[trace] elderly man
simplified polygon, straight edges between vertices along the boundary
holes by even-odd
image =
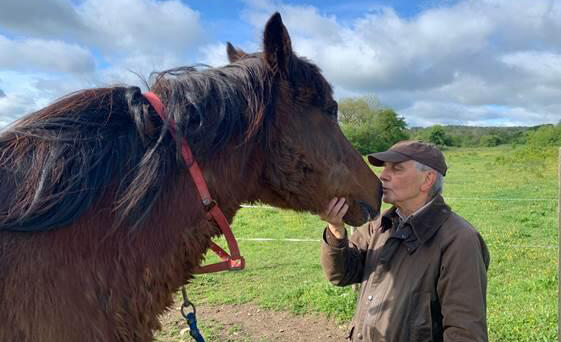
[[[372,165],[385,167],[379,176],[383,186],[383,201],[394,205],[375,220],[359,227],[349,240],[342,219],[348,208],[344,198],[334,198],[320,217],[329,224],[325,230],[321,253],[322,267],[329,281],[338,286],[361,283],[361,290],[349,336],[352,341],[412,342],[423,341],[487,341],[486,304],[487,269],[489,264],[489,252],[480,234],[464,219],[452,211],[445,203],[441,195],[443,181],[447,168],[443,154],[432,145],[416,141],[403,141],[391,147],[388,151],[372,154],[367,157]]]

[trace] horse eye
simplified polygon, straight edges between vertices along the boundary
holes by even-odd
[[[338,110],[338,106],[337,102],[333,101],[327,108],[327,110],[330,116],[337,118]]]

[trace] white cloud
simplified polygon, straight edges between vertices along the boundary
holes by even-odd
[[[204,37],[198,13],[182,3],[176,0],[161,2],[150,0],[87,0],[76,9],[80,19],[90,31],[89,37],[84,38],[110,55],[126,56],[141,53],[152,53],[158,55],[160,51],[173,52],[180,55],[187,53],[187,49],[193,46]]]
[[[455,61],[465,59],[467,55],[475,53],[485,45],[485,37],[492,25],[485,19],[469,21],[459,19],[464,15],[452,11],[447,15],[440,9],[427,12],[411,20],[401,19],[392,9],[384,9],[356,20],[352,27],[338,29],[342,34],[343,38],[339,44],[332,44],[332,40],[320,40],[316,38],[310,52],[314,54],[310,57],[324,67],[330,79],[346,87],[369,91],[391,88],[405,88],[414,89],[439,86],[452,80],[456,65]]]
[[[275,5],[271,3],[268,4],[262,1],[246,1],[251,6],[256,6],[249,10],[244,12],[244,16],[258,32],[262,31],[265,24],[275,10],[281,11],[283,15],[283,21],[289,30],[291,35],[301,38],[303,37],[312,38],[317,37],[323,40],[330,39],[334,42],[341,42],[341,38],[338,24],[335,16],[322,16],[316,7],[306,5],[298,6],[281,4]]]
[[[85,88],[120,84],[143,85],[137,74],[147,78],[151,72],[194,63],[190,59],[197,55],[199,46],[205,42],[205,33],[201,26],[200,14],[178,0],[167,1],[145,0],[87,0],[74,3],[62,0],[2,0],[0,4],[0,20],[4,36],[0,34],[0,86],[7,96],[0,98],[0,126],[24,114],[35,110],[70,92]]]
[[[25,94],[14,94],[3,97],[0,97],[0,113],[2,113],[0,116],[0,129],[14,121],[25,113],[29,113],[36,109],[36,104],[33,97]]]
[[[74,37],[83,33],[87,30],[81,21],[72,5],[69,1],[59,0],[2,0],[0,3],[0,20],[3,29],[19,35],[30,35],[35,37],[48,38]]]
[[[534,111],[530,108],[505,106],[485,105],[465,105],[454,102],[422,101],[416,101],[410,106],[402,110],[401,113],[411,127],[420,126],[428,126],[437,124],[452,125],[491,126],[530,126],[539,123],[555,123],[559,122],[561,106],[547,110],[540,108],[539,111]]]
[[[6,96],[0,97],[0,128],[4,126],[25,114],[37,110],[39,98],[37,89],[32,84],[34,77],[25,76],[20,73],[10,72],[0,72],[0,86],[3,90]]]
[[[203,63],[213,67],[218,67],[223,66],[229,64],[229,63],[226,51],[226,45],[222,43],[213,44],[202,47],[201,50],[203,57],[201,63]]]
[[[559,53],[544,52],[540,51],[521,51],[504,55],[500,58],[503,63],[521,73],[525,73],[527,76],[539,81],[541,85],[549,85],[557,87],[561,87],[561,54]]]
[[[290,33],[296,52],[308,57],[322,68],[327,79],[334,85],[338,96],[350,94],[376,94],[382,102],[405,114],[410,124],[447,123],[459,124],[463,122],[487,124],[506,122],[533,124],[559,121],[561,102],[561,33],[561,3],[549,0],[466,0],[427,9],[412,17],[402,17],[391,8],[383,7],[374,8],[354,20],[341,20],[308,6],[288,5],[279,1],[247,1],[250,8],[244,15],[257,30],[267,19],[266,14],[276,10],[281,13]]]
[[[102,83],[101,86],[106,86],[118,84],[142,85],[142,79],[148,79],[151,73],[155,71],[162,71],[186,64],[184,59],[172,53],[163,52],[157,55],[149,54],[145,54],[131,55],[120,59],[110,67],[98,71],[99,81]]]
[[[373,94],[406,117],[409,125],[424,125],[436,123],[505,124],[535,124],[560,121],[561,108],[561,3],[553,0],[462,0],[453,2],[437,1],[438,7],[429,7],[412,16],[404,17],[391,8],[368,5],[358,17],[344,19],[309,5],[295,5],[273,0],[245,0],[246,7],[240,17],[253,28],[253,38],[240,46],[250,53],[260,48],[264,23],[274,11],[280,11],[290,33],[295,51],[318,65],[335,88],[337,97]],[[6,96],[0,98],[0,120],[33,110],[68,92],[87,87],[121,84],[142,85],[135,72],[146,78],[151,71],[202,62],[214,66],[225,65],[227,60],[223,42],[210,41],[200,14],[181,1],[133,0],[42,0],[1,0],[0,5],[0,20],[4,37],[0,35],[0,87]]]
[[[0,68],[6,70],[18,70],[23,71],[34,70],[75,73],[89,73],[95,71],[95,62],[93,57],[88,50],[74,44],[68,44],[62,41],[34,39],[16,40],[10,40],[5,37],[0,35]]]
[[[3,0],[0,4],[0,20],[7,31],[16,35],[20,35],[75,42],[92,47],[109,56],[124,56],[140,53],[156,53],[163,50],[180,54],[187,54],[187,49],[192,47],[204,39],[204,32],[201,26],[200,14],[178,0],[165,1],[147,0],[84,0],[73,6],[70,1],[56,0]]]
[[[6,96],[0,98],[0,127],[24,115],[32,112],[46,106],[58,98],[75,91],[96,86],[98,81],[94,78],[77,78],[70,74],[33,72],[0,71],[0,87],[4,92]]]

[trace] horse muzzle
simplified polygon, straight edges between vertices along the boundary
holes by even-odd
[[[357,227],[362,225],[367,222],[376,218],[379,214],[379,210],[374,209],[373,207],[369,205],[365,202],[360,200],[354,200],[348,211],[343,218],[343,220],[346,224]]]

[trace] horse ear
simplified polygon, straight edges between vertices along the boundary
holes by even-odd
[[[282,21],[280,14],[277,11],[268,21],[265,27],[264,36],[264,57],[271,70],[275,73],[279,72],[282,76],[288,74],[289,65],[292,55],[291,41],[287,30]]]
[[[236,48],[229,42],[227,42],[227,52],[228,58],[230,63],[233,63],[245,56],[246,56],[246,53],[242,50],[238,48]]]

